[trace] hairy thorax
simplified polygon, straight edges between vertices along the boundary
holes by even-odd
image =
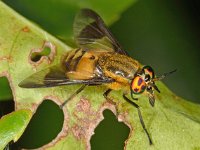
[[[108,53],[100,56],[99,55],[98,64],[102,69],[103,72],[106,77],[109,77],[115,80],[115,82],[108,84],[109,88],[117,90],[122,88],[124,87],[129,88],[130,82],[134,77],[135,73],[139,70],[140,65],[139,65],[138,61],[135,60],[125,55],[123,55],[116,53]]]

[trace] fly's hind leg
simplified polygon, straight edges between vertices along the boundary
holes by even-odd
[[[84,89],[87,85],[88,84],[85,84],[83,85],[76,91],[66,100],[60,105],[61,110],[65,105],[66,103],[72,99]]]
[[[140,107],[134,102],[127,98],[125,94],[123,94],[123,97],[125,100],[136,108],[137,108],[138,112],[138,117],[139,115],[140,122],[143,128],[143,129],[145,132],[148,138],[149,142],[150,145],[154,144],[153,143],[151,138],[147,130],[144,122],[143,119],[140,109]]]

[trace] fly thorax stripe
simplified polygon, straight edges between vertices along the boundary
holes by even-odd
[[[117,64],[121,64],[124,68],[127,68],[127,70],[133,71],[137,70],[139,66],[138,62],[129,57],[125,55],[123,55],[115,54],[117,55],[113,57],[112,56],[110,60]]]
[[[116,62],[112,61],[114,62],[109,63],[111,64],[107,66],[106,69],[107,70],[110,72],[114,73],[113,74],[121,76],[126,78],[130,73],[128,69],[123,66],[123,64]]]
[[[139,65],[138,65],[137,61],[136,61],[131,58],[127,56],[118,54],[113,54],[115,55],[110,55],[110,57],[105,58],[106,62],[104,66],[105,69],[110,72],[116,75],[122,76],[122,77],[130,79],[131,77],[132,79],[134,75],[137,70]]]

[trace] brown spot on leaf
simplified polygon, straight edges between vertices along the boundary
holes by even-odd
[[[22,27],[22,31],[25,32],[29,32],[30,30],[30,28],[26,26],[23,28]]]
[[[88,100],[85,100],[81,99],[77,105],[76,108],[76,110],[80,112],[86,111],[89,112],[87,111],[91,111],[89,110],[91,106]]]
[[[6,61],[11,62],[12,58],[10,55],[8,56],[6,56],[0,57],[0,61]]]
[[[76,124],[72,127],[72,131],[74,135],[78,140],[82,139],[86,139],[88,136],[88,131],[90,128],[90,124],[91,126],[94,121],[95,121],[98,114],[97,112],[91,109],[91,105],[87,99],[85,99],[81,98],[79,102],[77,104],[75,110],[73,114],[77,120],[78,124]]]
[[[102,114],[105,109],[109,109],[110,110],[116,115],[116,110],[114,105],[106,101],[98,110],[96,110],[92,107],[90,102],[89,100],[85,98],[81,98],[79,102],[76,105],[75,109],[73,113],[74,119],[75,117],[77,121],[75,122],[78,122],[74,124],[71,129],[73,134],[76,138],[77,140],[81,140],[86,143],[86,148],[87,150],[91,149],[90,144],[90,140],[93,134],[95,129],[102,120],[104,119],[103,114]]]

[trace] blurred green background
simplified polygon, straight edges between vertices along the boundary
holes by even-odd
[[[137,1],[131,0],[124,2],[118,1],[109,1],[109,2],[98,0],[91,1],[71,0],[59,0],[55,1],[51,0],[45,0],[41,1],[37,0],[32,1],[28,0],[4,0],[5,3],[27,18],[63,41],[68,45],[73,45],[72,34],[72,29],[73,19],[77,11],[81,8],[91,8],[99,13],[109,26],[112,32],[121,44],[131,56],[139,61],[143,64],[151,65],[154,69],[157,75],[170,71],[176,68],[178,71],[164,80],[164,83],[175,93],[179,96],[196,103],[200,103],[200,92],[199,87],[200,79],[198,76],[200,72],[199,66],[200,62],[200,2],[197,0],[188,1],[190,0],[139,0]],[[129,131],[128,127],[117,122],[114,116],[110,111],[104,112],[105,119],[96,129],[91,143],[93,149],[123,149],[123,142],[128,136]],[[2,115],[8,112],[7,108],[13,108],[13,102],[12,104],[7,101],[12,99],[12,95],[8,88],[8,83],[5,78],[0,78],[0,111]],[[48,112],[51,111],[61,118],[60,120],[63,118],[62,113],[47,108],[46,105],[53,106],[53,103],[45,104],[43,108],[43,104],[40,109],[44,109]],[[27,140],[29,138],[29,143],[36,139],[39,140],[40,136],[36,135],[33,138],[27,130],[29,137],[23,138]],[[121,136],[112,135],[113,137],[108,136],[113,134],[101,135],[113,129]],[[48,117],[34,120],[43,120],[44,127],[49,126]],[[23,142],[21,138],[19,146],[23,146],[27,145],[28,141]],[[43,133],[36,128],[34,132]],[[60,121],[54,121],[56,125],[60,124]],[[52,138],[58,133],[51,133],[55,135],[50,135]]]

